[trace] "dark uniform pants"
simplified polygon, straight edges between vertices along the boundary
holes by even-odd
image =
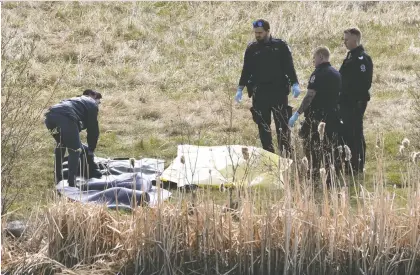
[[[339,122],[337,116],[334,114],[329,114],[330,118],[326,119],[325,124],[324,138],[321,140],[318,129],[321,119],[311,116],[306,116],[298,135],[303,139],[304,151],[312,170],[313,178],[318,178],[320,174],[320,168],[325,168],[327,175],[327,184],[331,184],[331,168],[334,167],[336,173],[339,173],[341,165],[340,161],[340,157],[338,149],[338,142]]]
[[[365,162],[366,154],[366,144],[364,135],[363,130],[363,119],[364,115],[367,105],[367,101],[359,101],[355,103],[348,103],[340,104],[340,114],[344,124],[344,129],[343,137],[344,143],[348,145],[351,151],[352,156],[350,164],[351,164],[353,171],[359,172],[363,172]]]
[[[66,149],[68,150],[69,157],[68,158],[68,180],[69,186],[74,186],[78,167],[78,163],[82,145],[81,142],[79,132],[79,128],[76,122],[65,116],[60,114],[48,113],[46,116],[45,122],[46,126],[50,131],[57,144],[55,150],[55,179],[57,183],[62,179],[62,164]]]
[[[288,127],[288,121],[291,116],[292,108],[288,104],[288,96],[285,91],[277,90],[270,87],[264,87],[258,86],[253,95],[251,111],[254,122],[258,125],[259,135],[263,149],[274,153],[275,151],[272,140],[271,127],[271,115],[273,114],[276,130],[278,143],[279,153],[285,153],[290,155],[290,131]]]

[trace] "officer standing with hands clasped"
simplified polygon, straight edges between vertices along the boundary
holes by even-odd
[[[299,96],[300,92],[298,81],[293,62],[291,51],[286,42],[280,39],[273,38],[270,34],[270,23],[262,19],[257,19],[253,24],[256,41],[249,44],[245,52],[243,67],[235,98],[236,102],[240,103],[242,99],[242,93],[245,86],[247,87],[248,95],[252,100],[252,106],[251,111],[254,122],[258,125],[259,134],[263,149],[274,153],[271,131],[271,113],[273,113],[280,153],[285,152],[290,155],[290,131],[287,125],[288,119],[291,115],[291,108],[288,104],[288,96],[290,92],[290,86],[292,83],[292,91],[295,98]]]
[[[366,152],[366,145],[363,130],[363,119],[367,104],[370,99],[369,89],[371,88],[373,72],[373,64],[370,56],[366,53],[364,48],[361,44],[361,39],[362,35],[359,29],[355,28],[351,28],[344,31],[344,44],[349,51],[341,66],[340,71],[342,78],[343,85],[339,100],[340,114],[344,124],[344,141],[349,147],[351,151],[351,165],[354,172],[363,172]]]
[[[99,138],[98,115],[98,106],[102,97],[101,93],[91,90],[85,90],[82,96],[64,100],[50,107],[45,116],[45,124],[47,128],[51,133],[56,142],[55,155],[55,177],[56,183],[62,180],[62,167],[63,159],[66,149],[68,150],[68,185],[74,187],[77,173],[80,154],[83,148],[87,150],[88,159],[91,158],[91,164],[93,164],[93,153],[96,147]],[[81,143],[79,131],[87,128],[87,138],[88,148],[85,148]],[[89,171],[97,173],[89,177],[101,177],[100,172],[94,170],[90,167]]]
[[[304,139],[304,146],[305,154],[312,167],[314,176],[318,177],[323,159],[324,161],[323,166],[326,170],[328,176],[327,180],[329,184],[331,179],[329,168],[333,162],[334,166],[339,167],[339,158],[338,154],[333,154],[337,147],[338,137],[339,121],[337,111],[337,104],[341,86],[341,75],[336,69],[332,67],[329,61],[330,55],[330,50],[326,47],[318,47],[314,52],[313,59],[315,70],[311,75],[309,80],[307,93],[298,109],[289,120],[289,126],[293,127],[299,116],[304,112],[305,120],[299,132],[299,136]]]

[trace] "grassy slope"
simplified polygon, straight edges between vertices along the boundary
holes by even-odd
[[[248,99],[240,106],[233,106],[232,101],[241,68],[243,53],[247,43],[253,39],[251,23],[255,18],[265,18],[271,22],[273,35],[284,39],[291,45],[301,88],[305,88],[312,69],[311,50],[320,45],[327,45],[332,51],[332,64],[338,69],[346,52],[341,42],[342,30],[350,26],[359,26],[364,34],[364,44],[375,62],[372,98],[366,113],[365,126],[369,149],[368,178],[373,175],[375,164],[373,150],[377,134],[384,133],[390,183],[400,183],[399,160],[396,156],[399,142],[411,129],[405,118],[410,112],[409,92],[420,88],[415,71],[420,71],[419,52],[420,5],[413,3],[381,3],[361,5],[342,3],[164,3],[21,3],[2,3],[2,33],[18,29],[21,39],[37,35],[41,40],[29,73],[40,87],[50,87],[59,76],[60,69],[66,68],[56,100],[77,95],[85,88],[95,88],[104,94],[100,117],[101,135],[97,152],[99,156],[161,157],[169,161],[176,152],[176,145],[181,142],[211,145],[238,143],[259,145],[257,132],[248,110],[250,103]],[[20,177],[29,183],[32,192],[27,192],[24,200],[38,198],[52,185],[52,139],[47,136],[43,123],[39,121],[39,131],[45,135],[45,141],[36,145],[37,159],[26,160],[26,171]],[[289,103],[296,108],[302,97]]]

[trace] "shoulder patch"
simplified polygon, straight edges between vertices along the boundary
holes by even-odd
[[[364,64],[363,63],[360,67],[361,71],[364,72],[366,71],[366,68]]]
[[[309,82],[311,83],[314,83],[315,79],[315,75],[314,75],[312,76],[311,77]]]

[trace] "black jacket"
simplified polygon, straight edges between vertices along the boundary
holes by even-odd
[[[321,117],[325,115],[334,113],[336,110],[339,94],[342,87],[341,75],[335,68],[331,66],[330,62],[326,62],[317,66],[313,73],[312,73],[308,82],[307,88],[310,89],[315,90],[316,94],[311,103],[309,107],[305,112],[305,116],[320,115]]]
[[[57,104],[50,107],[49,112],[63,115],[67,117],[76,122],[79,126],[79,130],[87,129],[87,140],[89,148],[93,152],[96,148],[97,142],[99,137],[98,114],[98,106],[95,100],[90,97],[86,96],[82,96],[64,100]]]
[[[373,64],[371,58],[365,51],[362,45],[361,45],[356,48],[348,52],[348,53],[339,71],[342,77],[342,90],[340,96],[340,103],[343,104],[347,103],[351,104],[352,102],[361,101],[370,101],[370,96],[369,89],[371,88],[373,73]]]
[[[269,42],[254,42],[249,44],[245,52],[242,72],[239,82],[239,86],[248,86],[248,93],[250,93],[249,88],[251,86],[265,84],[271,84],[276,87],[284,88],[285,93],[289,93],[289,84],[299,83],[294,66],[291,52],[289,46],[283,40],[270,37]]]

